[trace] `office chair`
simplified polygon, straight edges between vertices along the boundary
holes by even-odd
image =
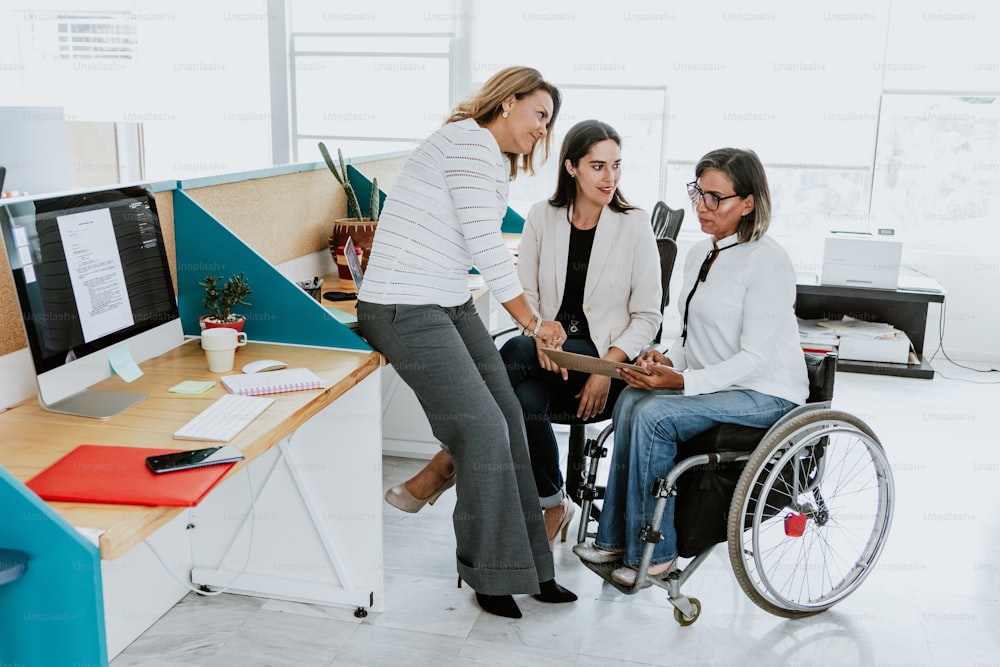
[[[685,214],[684,209],[673,209],[668,206],[662,201],[658,201],[654,207],[651,217],[651,224],[654,232],[654,236],[658,239],[665,238],[676,240]]]

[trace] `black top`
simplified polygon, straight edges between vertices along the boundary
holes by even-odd
[[[596,226],[588,230],[581,230],[573,226],[571,230],[567,262],[567,269],[563,297],[556,319],[564,328],[569,338],[590,338],[589,325],[583,310],[583,296],[589,261],[596,232]]]

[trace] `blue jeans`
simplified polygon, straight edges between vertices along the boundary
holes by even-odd
[[[586,373],[570,371],[567,380],[563,380],[560,374],[542,369],[539,363],[534,339],[524,336],[516,336],[507,341],[500,350],[510,381],[523,412],[533,474],[542,508],[558,506],[564,496],[557,441],[551,423],[584,423],[575,417],[580,401],[574,396],[579,393],[590,376]],[[597,357],[599,352],[591,340],[584,338],[568,338],[561,348],[565,351]],[[622,380],[612,379],[604,412],[588,421],[598,421],[608,418],[618,396],[626,385]]]
[[[666,476],[673,467],[678,444],[724,422],[760,428],[768,428],[795,405],[787,400],[749,390],[732,390],[703,395],[685,396],[681,392],[669,390],[646,391],[628,387],[619,397],[613,416],[615,431],[611,467],[595,543],[598,548],[609,550],[625,549],[624,562],[627,567],[638,568],[645,544],[639,537],[641,526],[651,521],[656,498],[651,492],[655,478]],[[665,563],[677,557],[677,540],[673,525],[674,497],[669,497],[660,529],[663,538],[655,547],[651,564]]]

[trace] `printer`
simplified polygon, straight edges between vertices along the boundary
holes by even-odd
[[[865,233],[843,232],[832,232],[825,240],[820,283],[826,285],[875,288],[896,290],[898,286],[901,258],[902,242]]]

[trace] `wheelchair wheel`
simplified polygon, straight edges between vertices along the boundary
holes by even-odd
[[[871,572],[881,552],[891,524],[894,495],[892,473],[883,448],[871,429],[854,415],[828,409],[817,409],[794,417],[775,427],[750,456],[734,492],[728,523],[728,543],[731,563],[741,587],[756,605],[773,614],[791,619],[821,612],[853,592]]]

